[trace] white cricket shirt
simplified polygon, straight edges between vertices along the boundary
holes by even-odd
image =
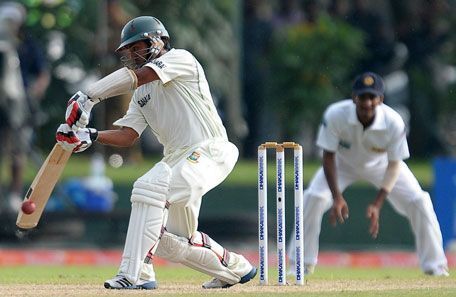
[[[113,124],[119,126],[126,126],[135,130],[140,135],[148,125],[164,148],[165,156],[184,150],[211,138],[221,138],[227,140],[227,134],[213,102],[208,83],[201,65],[191,53],[182,49],[173,49],[158,58],[153,60],[144,66],[152,68],[161,79],[143,85],[136,89],[133,95],[126,115]]]
[[[400,115],[387,105],[381,104],[376,107],[376,115],[373,124],[365,130],[359,121],[356,114],[356,106],[352,100],[348,99],[332,104],[326,110],[319,131],[317,139],[317,145],[326,151],[336,152],[336,158],[356,168],[366,168],[386,163],[390,160],[402,160],[409,157],[409,152],[406,138],[405,125]]]

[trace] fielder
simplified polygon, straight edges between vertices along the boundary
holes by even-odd
[[[123,53],[121,60],[126,67],[116,71],[90,86],[85,92],[77,92],[70,100],[66,115],[66,124],[62,124],[57,131],[57,141],[67,149],[77,152],[84,151],[94,141],[107,145],[128,147],[134,144],[144,130],[149,126],[164,148],[164,158],[134,183],[131,198],[132,208],[124,250],[118,274],[104,283],[106,289],[156,289],[157,285],[152,259],[156,255],[170,261],[177,262],[212,276],[212,280],[204,283],[202,288],[226,288],[238,283],[246,283],[256,275],[256,269],[243,256],[227,250],[204,233],[198,231],[198,218],[203,195],[223,181],[232,170],[238,158],[238,148],[228,141],[225,129],[214,105],[203,69],[194,56],[186,50],[171,48],[169,35],[163,24],[156,17],[142,16],[132,20],[125,25],[121,34],[121,44],[117,50]],[[114,130],[98,131],[92,128],[86,128],[93,105],[106,98],[126,93],[135,89],[126,115],[114,123],[120,129]]]
[[[323,166],[317,171],[304,195],[303,225],[304,231],[304,261],[306,274],[313,273],[317,260],[319,245],[319,237],[323,214],[330,209],[330,224],[343,223],[349,216],[349,209],[342,193],[349,186],[357,181],[363,180],[369,182],[379,189],[375,198],[367,207],[366,216],[370,220],[369,232],[375,239],[379,231],[379,223],[380,211],[386,198],[395,210],[409,220],[415,237],[417,252],[421,269],[427,274],[438,276],[449,276],[447,262],[442,245],[442,236],[429,194],[423,191],[415,177],[403,160],[409,157],[405,125],[399,114],[383,103],[384,95],[384,84],[382,78],[374,73],[367,72],[357,77],[353,86],[352,100],[344,100],[330,105],[324,114],[316,144],[323,149]]]

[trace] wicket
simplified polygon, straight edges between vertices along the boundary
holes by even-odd
[[[295,250],[296,268],[295,272],[296,276],[296,285],[304,285],[303,256],[303,219],[302,215],[303,203],[303,155],[302,148],[299,144],[292,142],[276,143],[278,142],[267,142],[258,146],[258,182],[259,238],[259,270],[260,285],[268,285],[268,248],[267,181],[267,149],[275,149],[276,153],[276,203],[277,235],[278,285],[286,285],[286,270],[285,209],[285,149],[293,149],[294,153],[294,206]]]

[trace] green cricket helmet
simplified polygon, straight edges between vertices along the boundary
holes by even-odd
[[[150,16],[141,16],[131,20],[126,24],[122,30],[121,35],[121,45],[115,50],[118,51],[124,47],[141,40],[149,40],[153,36],[157,36],[164,37],[169,39],[169,35],[165,27],[161,21],[154,17]]]

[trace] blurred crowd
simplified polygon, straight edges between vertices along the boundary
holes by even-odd
[[[23,199],[23,190],[24,186],[23,177],[28,155],[34,154],[33,147],[34,131],[45,121],[46,115],[40,108],[40,102],[43,98],[50,82],[50,70],[48,66],[44,50],[34,37],[24,27],[27,12],[24,6],[16,2],[5,2],[0,4],[0,137],[1,141],[0,150],[0,169],[5,163],[6,171],[6,178],[2,176],[4,172],[0,171],[0,197],[7,196],[1,201],[4,206],[0,210],[8,210],[17,211]],[[4,180],[8,180],[8,185],[4,184]]]
[[[346,24],[362,32],[366,54],[346,72],[352,75],[366,71],[375,71],[385,78],[387,89],[385,101],[402,115],[409,128],[409,143],[413,155],[421,157],[431,157],[437,154],[448,154],[448,148],[442,135],[442,127],[438,127],[438,99],[448,93],[448,86],[454,86],[456,82],[455,60],[441,58],[455,53],[452,23],[455,13],[455,2],[451,0],[413,0],[395,1],[351,0],[238,0],[231,3],[240,13],[240,24],[234,24],[232,30],[235,37],[237,28],[241,31],[239,56],[240,66],[239,79],[241,87],[239,106],[219,101],[222,116],[231,112],[225,109],[242,110],[242,117],[247,124],[247,129],[234,129],[229,132],[246,159],[255,157],[258,144],[267,140],[285,141],[291,135],[284,135],[281,127],[288,124],[277,115],[276,106],[270,102],[283,100],[274,90],[277,61],[272,58],[278,41],[277,35],[294,26],[301,26],[308,30],[323,17]],[[50,38],[36,35],[36,30],[27,21],[27,7],[16,1],[0,2],[0,9],[0,169],[0,209],[15,209],[22,198],[24,185],[22,177],[26,156],[33,157],[38,151],[35,133],[49,119],[53,126],[48,130],[55,131],[52,111],[54,107],[43,107],[42,101],[57,94],[61,103],[66,101],[62,97],[63,78],[87,83],[118,68],[120,64],[114,52],[119,40],[118,32],[128,19],[138,14],[144,14],[140,4],[148,5],[152,9],[146,13],[159,17],[177,6],[174,1],[143,1],[139,3],[117,0],[107,0],[99,2],[77,1],[80,7],[87,5],[106,10],[106,14],[100,14],[96,21],[103,26],[84,28],[85,24],[94,24],[87,15],[81,15],[79,23],[73,23],[65,38],[57,30],[49,31]],[[95,112],[96,127],[108,126],[121,115],[128,105],[129,96],[98,108]],[[94,42],[85,46],[92,52],[85,72],[77,70],[71,61],[81,52],[71,47],[74,40],[80,45],[83,37]],[[314,127],[309,127],[302,118],[302,131],[310,132],[293,136],[292,140],[301,142],[308,148],[313,147]],[[53,62],[60,58],[59,47],[66,47],[68,64],[53,68]],[[171,29],[185,29],[179,23],[179,19],[167,20]],[[195,54],[203,60],[207,48],[200,46],[201,52],[196,48]],[[344,89],[340,89],[341,98],[330,98],[334,101],[351,96]],[[219,1],[206,1],[204,5],[217,7]],[[153,144],[142,149],[155,149],[158,154],[160,147]],[[211,39],[190,42],[196,46],[202,42],[211,43]],[[172,39],[173,45],[178,47],[183,41]],[[232,95],[214,96],[232,100]],[[152,11],[158,4],[162,6],[161,11]],[[191,1],[184,5],[178,2],[184,8],[193,5]],[[64,116],[60,110],[57,114],[59,120]],[[75,89],[66,88],[67,96]],[[208,80],[215,79],[215,75],[208,75]],[[228,129],[237,125],[227,123]],[[39,162],[38,157],[28,160]],[[127,9],[137,5],[137,10]],[[101,36],[106,40],[101,40],[95,36]],[[128,154],[127,159],[136,157]],[[182,38],[188,35],[176,34]],[[132,154],[141,154],[139,150]]]

